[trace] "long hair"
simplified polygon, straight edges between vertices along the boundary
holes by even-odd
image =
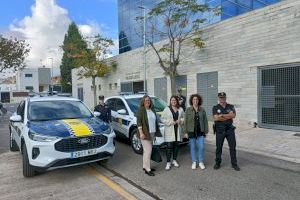
[[[203,102],[202,97],[198,94],[192,94],[189,99],[189,103],[192,107],[193,103],[194,102],[192,102],[194,97],[196,97],[198,100],[199,101],[198,106],[201,106]]]
[[[150,96],[146,95],[144,95],[141,100],[140,103],[140,107],[145,107],[144,104],[146,98],[149,98],[150,100],[150,107],[148,108],[152,109],[153,108],[153,104],[151,99]]]
[[[171,104],[171,100],[174,98],[176,101],[176,107],[179,108],[180,106],[179,101],[177,96],[173,95],[174,96],[171,96],[169,103],[170,108],[172,105]]]

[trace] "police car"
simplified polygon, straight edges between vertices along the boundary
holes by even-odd
[[[9,127],[10,135],[10,147],[11,151],[16,151],[20,150],[22,154],[23,164],[23,176],[28,177],[34,176],[36,172],[71,166],[109,159],[114,153],[115,149],[114,140],[115,134],[112,128],[97,117],[100,113],[92,113],[80,100],[67,97],[43,97],[38,96],[34,97],[29,97],[22,101],[19,105],[16,112],[10,118],[10,123]]]
[[[142,145],[140,140],[137,136],[138,132],[136,119],[135,114],[138,109],[140,105],[140,102],[144,94],[126,94],[117,96],[110,97],[105,99],[105,103],[111,110],[112,122],[111,124],[113,128],[117,135],[123,136],[129,139],[132,147],[135,153],[141,154],[143,152]],[[154,96],[150,96],[151,99],[154,105],[154,108],[158,116],[158,118],[167,105],[164,101],[159,98]],[[162,134],[162,137],[157,137],[153,145],[164,145],[164,125],[160,122],[160,130]]]

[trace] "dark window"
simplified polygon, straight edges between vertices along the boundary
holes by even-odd
[[[33,75],[31,74],[25,74],[25,77],[33,77]]]
[[[17,109],[17,115],[20,115],[24,121],[24,115],[25,103],[23,100],[19,105]]]
[[[33,86],[26,86],[25,89],[28,90],[33,90],[34,89]]]
[[[123,109],[125,109],[126,111],[127,113],[127,111],[126,107],[124,103],[121,99],[116,99],[115,106],[116,111]]]
[[[111,110],[116,111],[115,106],[115,100],[117,99],[108,99],[106,102],[106,104]]]

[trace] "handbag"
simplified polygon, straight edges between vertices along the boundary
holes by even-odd
[[[160,152],[160,147],[156,145],[152,147],[151,160],[153,160],[153,161],[158,163],[161,162],[162,162],[162,158]]]

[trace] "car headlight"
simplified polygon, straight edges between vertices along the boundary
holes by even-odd
[[[103,132],[102,133],[102,134],[107,136],[108,137],[116,137],[115,133],[111,127],[108,128],[108,129]]]
[[[42,142],[51,142],[57,139],[58,139],[58,137],[52,136],[48,136],[39,134],[32,131],[29,131],[28,136],[29,134],[29,138],[35,141]]]

